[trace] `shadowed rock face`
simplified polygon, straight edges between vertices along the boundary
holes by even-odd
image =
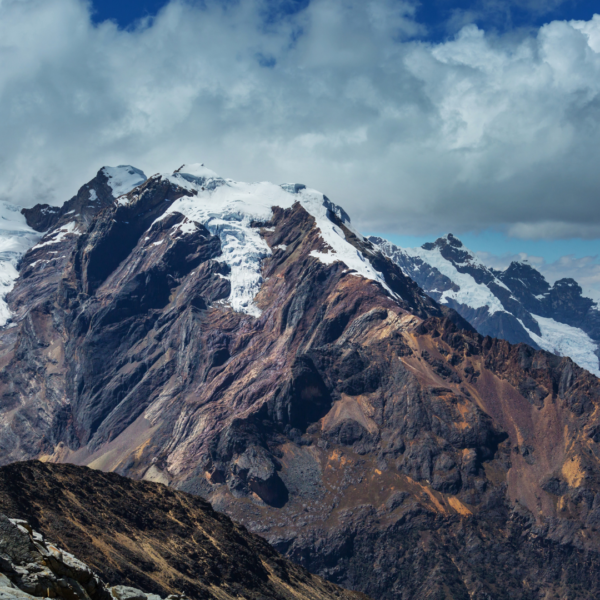
[[[215,511],[203,499],[169,489],[161,484],[134,481],[118,476],[71,465],[48,465],[33,461],[0,468],[0,511],[15,519],[24,519],[36,530],[78,559],[65,557],[54,547],[44,544],[50,551],[39,557],[41,547],[32,545],[26,532],[5,531],[4,523],[0,518],[0,551],[11,556],[14,561],[27,566],[33,575],[24,583],[16,572],[10,576],[34,595],[45,595],[46,587],[52,587],[53,572],[69,579],[72,595],[57,582],[56,591],[60,597],[105,600],[112,598],[130,598],[156,600],[171,594],[196,599],[257,598],[323,600],[328,599],[367,600],[364,595],[347,591],[314,576],[283,558],[264,541]],[[110,591],[86,565],[113,587]],[[141,588],[146,594],[129,590],[122,586]],[[30,563],[39,562],[37,571]]]
[[[600,381],[567,358],[478,335],[460,316],[429,299],[394,263],[350,230],[333,208],[328,215],[348,242],[381,273],[396,300],[380,284],[352,273],[342,261],[323,263],[314,255],[328,251],[313,218],[299,203],[285,209],[274,206],[271,221],[252,224],[273,252],[262,261],[262,284],[255,300],[260,317],[232,311],[227,302],[231,287],[220,238],[176,212],[156,221],[176,199],[194,193],[156,176],[129,194],[127,203],[113,204],[97,215],[82,235],[68,239],[65,264],[42,296],[29,287],[28,277],[19,280],[8,300],[18,316],[17,326],[0,333],[0,389],[3,417],[0,439],[3,462],[37,456],[47,461],[80,463],[142,479],[159,481],[206,498],[314,573],[378,598],[587,598],[600,593],[598,561]]]

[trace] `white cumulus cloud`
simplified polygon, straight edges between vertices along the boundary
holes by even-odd
[[[461,231],[503,227],[514,235],[534,237],[597,236],[600,229],[598,143],[600,132],[600,16],[586,22],[551,22],[531,34],[498,36],[467,25],[453,39],[442,43],[423,42],[424,27],[415,21],[415,3],[386,0],[315,0],[297,14],[266,23],[263,0],[232,3],[171,1],[154,19],[143,21],[131,30],[119,30],[114,23],[91,24],[89,5],[82,0],[0,0],[0,199],[27,205],[40,201],[60,204],[103,165],[134,164],[149,174],[179,167],[184,162],[203,161],[222,175],[242,180],[299,181],[322,190],[348,210],[356,224],[366,230],[395,233]]]

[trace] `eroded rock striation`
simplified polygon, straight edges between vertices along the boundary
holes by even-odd
[[[82,231],[62,238],[60,269],[43,267],[53,244],[32,250],[22,259],[22,274],[8,298],[15,326],[0,332],[1,461],[37,458],[53,462],[71,462],[165,484],[206,498],[300,564],[330,580],[378,598],[588,598],[600,594],[597,530],[600,507],[600,380],[565,357],[479,335],[461,316],[430,299],[397,265],[353,229],[346,213],[318,192],[297,184],[242,184],[221,178],[200,165],[153,177],[101,210]]]

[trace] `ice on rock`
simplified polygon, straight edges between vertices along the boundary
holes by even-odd
[[[143,183],[147,178],[145,174],[140,170],[134,167],[127,165],[121,165],[117,167],[104,167],[102,170],[107,178],[108,184],[112,191],[112,195],[116,198],[126,194],[137,186]]]
[[[262,284],[261,263],[272,252],[256,227],[251,227],[251,222],[266,222],[272,218],[272,207],[291,208],[297,201],[313,216],[329,251],[311,253],[326,265],[340,260],[357,275],[379,282],[392,296],[396,296],[386,285],[383,275],[374,269],[370,262],[346,240],[343,231],[328,218],[331,213],[336,214],[346,227],[351,229],[349,216],[321,193],[300,184],[244,183],[222,178],[202,164],[183,165],[175,173],[162,176],[179,186],[194,192],[194,196],[180,198],[169,207],[166,214],[177,212],[206,227],[211,234],[220,237],[223,255],[220,259],[229,266],[230,272],[226,277],[231,283],[230,305],[234,310],[258,317],[262,313],[253,301]]]
[[[20,212],[20,208],[5,202],[0,202],[0,327],[6,325],[11,315],[5,299],[7,294],[11,291],[18,276],[17,265],[23,254],[41,238],[42,234],[35,231],[28,226],[24,217]]]

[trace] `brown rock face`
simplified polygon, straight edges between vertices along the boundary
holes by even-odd
[[[310,574],[303,569],[284,559],[264,541],[215,511],[201,498],[172,490],[160,484],[134,481],[120,476],[71,465],[50,465],[33,461],[0,468],[0,510],[13,518],[25,519],[35,529],[88,565],[108,583],[135,587],[165,597],[170,594],[182,594],[191,599],[265,598],[293,600],[369,600],[361,594],[347,591]],[[98,580],[94,586],[79,577],[92,590],[88,592],[96,600],[118,597],[116,589],[112,596]],[[68,598],[90,597],[75,591]],[[92,577],[79,562],[81,574]]]
[[[600,594],[598,568],[600,381],[565,358],[477,335],[456,313],[440,307],[369,243],[355,236],[332,209],[330,217],[353,247],[384,276],[387,286],[402,299],[393,299],[379,283],[356,276],[340,261],[324,264],[313,253],[329,251],[311,215],[298,203],[289,209],[274,208],[271,222],[253,224],[273,251],[262,263],[263,284],[256,298],[261,317],[233,312],[226,304],[230,291],[220,240],[199,223],[185,234],[186,217],[174,212],[154,222],[179,197],[193,193],[156,176],[129,194],[129,204],[107,206],[65,252],[69,259],[42,294],[27,293],[27,278],[18,281],[9,299],[20,319],[16,326],[0,333],[3,426],[0,435],[3,462],[36,456],[54,462],[73,462],[163,483],[203,496],[314,573],[377,598],[588,598]]]

